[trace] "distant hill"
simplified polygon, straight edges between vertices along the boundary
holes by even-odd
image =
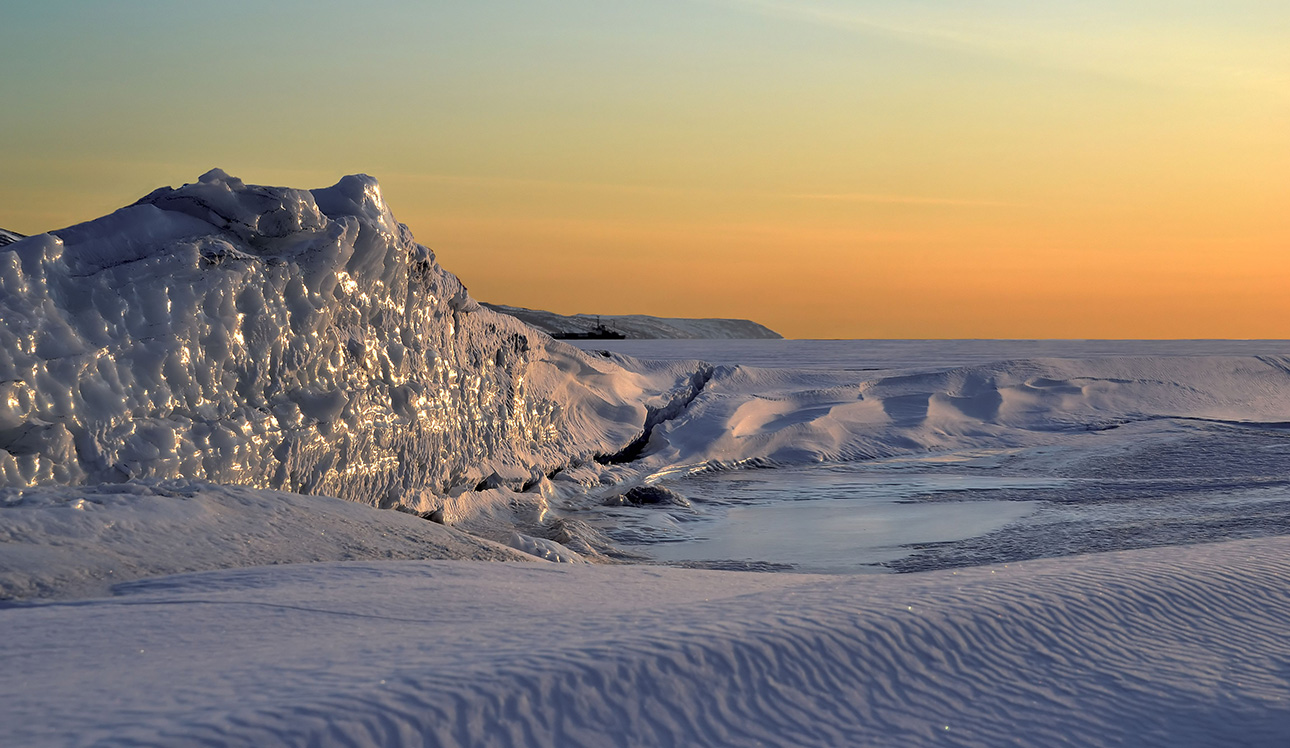
[[[555,337],[596,337],[598,331],[605,333],[603,337],[620,337],[628,339],[779,339],[783,336],[758,323],[745,319],[683,318],[666,318],[643,315],[592,315],[582,314],[567,316],[545,311],[484,303],[485,307],[514,317]]]
[[[25,237],[21,234],[3,229],[0,229],[0,246],[5,246],[13,243]]]

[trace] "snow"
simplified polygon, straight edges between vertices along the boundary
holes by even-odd
[[[575,552],[552,540],[534,537],[516,532],[511,535],[507,545],[526,554],[556,563],[586,563],[585,559]]]
[[[717,572],[636,564],[592,521],[598,512],[633,512],[671,522],[694,506],[665,483],[717,470],[945,458],[973,467],[1022,457],[1021,490],[1075,451],[1115,468],[1114,452],[1135,441],[1184,452],[1197,443],[1215,447],[1201,461],[1245,461],[1218,498],[1240,514],[1245,493],[1280,491],[1284,446],[1260,440],[1290,424],[1290,358],[1233,348],[1218,355],[1055,356],[1042,346],[1015,355],[917,360],[892,355],[845,368],[761,367],[683,357],[653,361],[600,349],[582,351],[479,304],[393,216],[375,179],[357,174],[319,191],[253,186],[214,169],[193,184],[163,189],[99,220],[15,241],[0,250],[0,605],[0,745],[923,745],[1281,745],[1290,728],[1284,646],[1290,612],[1290,538],[1276,537],[1181,546],[1226,535],[1168,535],[1168,547],[1096,555],[1042,532],[1025,542],[1071,557],[889,576]],[[740,538],[758,549],[811,556],[811,539],[790,533],[812,511],[815,526],[948,545],[1039,513],[1028,500],[918,506],[937,526],[935,537],[903,535],[891,502],[859,512],[824,505],[771,507],[745,526],[780,530],[772,542]]]
[[[783,337],[759,323],[744,319],[686,318],[663,318],[646,315],[601,315],[579,314],[571,316],[498,304],[484,304],[487,308],[516,318],[551,335],[592,333],[602,326],[629,339],[774,339]]]
[[[179,189],[163,188],[102,219],[17,241],[0,256],[0,486],[92,485],[130,480],[192,480],[329,496],[436,517],[481,537],[514,546],[513,534],[574,546],[575,556],[612,555],[613,550],[560,519],[670,474],[751,464],[809,464],[968,448],[996,449],[1056,443],[1074,434],[1156,419],[1195,419],[1239,423],[1290,421],[1285,357],[1142,357],[1005,360],[946,369],[891,371],[761,369],[681,360],[651,362],[609,352],[578,350],[480,305],[394,217],[371,176],[348,176],[332,187],[313,191],[250,185],[215,169]]]
[[[1140,745],[1145,746],[1282,745],[1290,726],[1290,685],[1284,667],[1284,638],[1290,614],[1290,540],[1276,538],[887,577],[713,572],[656,568],[453,562],[325,563],[184,575],[121,585],[113,598],[0,609],[5,677],[0,678],[0,743],[23,746],[112,744],[541,746],[678,745],[908,746]]]
[[[413,515],[377,509],[343,500],[234,486],[219,486],[188,480],[179,480],[76,487],[45,487],[0,490],[0,599],[79,598],[109,594],[113,584],[150,576],[248,566],[360,559],[475,559],[505,561],[534,560],[512,550]]]
[[[0,229],[0,246],[5,246],[15,242],[23,238],[23,235],[10,231],[4,229]]]
[[[1173,357],[1019,360],[930,371],[860,372],[717,366],[704,388],[679,416],[653,430],[640,466],[668,472],[701,467],[752,463],[795,464],[866,459],[912,453],[973,448],[1010,448],[1057,443],[1079,434],[1166,419],[1239,424],[1278,424],[1290,422],[1290,358],[1279,356],[1245,357]]]

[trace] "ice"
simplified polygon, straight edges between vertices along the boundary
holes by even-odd
[[[380,507],[399,507],[493,540],[545,556],[598,559],[617,552],[603,537],[564,548],[568,520],[674,475],[750,465],[805,465],[953,451],[1028,448],[1065,442],[1073,435],[1165,419],[1241,424],[1290,422],[1290,366],[1283,356],[1156,356],[976,361],[957,367],[864,370],[761,368],[688,360],[650,361],[601,350],[581,351],[479,304],[394,217],[375,178],[356,174],[318,191],[255,186],[213,169],[193,184],[156,190],[136,203],[95,221],[15,241],[0,256],[0,487],[100,485],[127,481],[190,480],[337,497]]]
[[[393,217],[374,178],[347,176],[334,187],[312,191],[248,185],[216,169],[180,189],[163,188],[104,218],[15,242],[0,253],[0,395],[0,486],[93,484],[134,479],[193,479],[334,496],[380,506],[441,502],[455,486],[471,485],[493,472],[522,484],[530,475],[617,451],[641,433],[651,390],[672,386],[665,371],[659,384],[556,342],[509,317],[480,309],[457,279]]]
[[[511,535],[509,546],[524,553],[549,561],[559,563],[585,563],[584,559],[578,554],[560,544],[548,539],[534,537],[516,532]]]
[[[861,460],[902,454],[1024,447],[1058,443],[1072,435],[1121,428],[1130,424],[1166,420],[1254,425],[1290,423],[1290,360],[1283,356],[1176,356],[1014,360],[928,371],[875,372],[779,369],[720,366],[682,413],[653,429],[638,465],[671,473],[690,468],[754,463],[797,464]]]
[[[1216,356],[1253,356],[1290,353],[1289,340],[975,340],[920,340],[882,339],[826,340],[797,339],[779,340],[578,340],[574,344],[586,350],[608,350],[637,358],[679,360],[701,359],[709,363],[774,368],[868,371],[951,368],[987,364],[999,361],[1051,358],[1083,359],[1134,357],[1145,358]]]
[[[9,243],[0,252],[0,485],[0,745],[430,745],[1282,745],[1290,728],[1290,685],[1284,665],[1290,544],[1284,537],[1181,546],[1267,530],[1249,504],[1284,505],[1285,445],[1270,437],[1290,423],[1290,359],[1277,355],[975,358],[930,367],[764,368],[580,351],[480,305],[392,215],[375,180],[358,174],[322,191],[252,186],[215,169],[188,186],[160,189],[109,217]],[[596,512],[631,512],[678,525],[703,502],[667,488],[676,477],[738,468],[881,462],[890,470],[960,459],[965,472],[1015,459],[1031,466],[1012,487],[1039,492],[1050,474],[1079,483],[1092,465],[1108,481],[1079,484],[1103,495],[1088,511],[1136,516],[1108,531],[1171,547],[1097,555],[1067,530],[1077,507],[1041,508],[1004,494],[1007,475],[975,475],[1000,501],[919,505],[947,559],[990,559],[981,543],[1078,556],[899,576],[733,573],[589,563],[625,559],[591,520]],[[863,510],[815,500],[738,509],[740,555],[775,550],[827,568],[808,535],[868,536],[878,544],[929,540],[904,531],[894,501],[881,498]],[[1113,503],[1148,492],[1158,501],[1213,488],[1214,522],[1201,534],[1155,505],[1128,512]],[[962,540],[1033,513],[1045,521],[1035,532]]]
[[[1010,448],[1054,443],[1071,434],[1154,419],[1199,419],[1238,423],[1290,421],[1287,360],[1274,357],[1148,357],[1105,359],[1019,359],[916,372],[765,369],[682,360],[653,362],[602,351],[583,352],[479,304],[394,217],[375,178],[355,174],[317,191],[255,186],[213,169],[193,184],[156,190],[136,203],[95,221],[15,241],[0,256],[0,486],[93,485],[132,480],[193,480],[338,497],[380,507],[402,507],[506,544],[514,533],[556,542],[558,520],[612,497],[673,473],[754,464],[811,464],[936,451]]]
[[[656,542],[641,544],[623,543],[624,548],[659,560],[708,568],[738,569],[766,567],[810,573],[888,573],[891,564],[915,554],[919,548],[934,548],[985,535],[1029,517],[1037,503],[1013,498],[1003,501],[987,500],[993,482],[1026,486],[1030,481],[942,480],[939,495],[924,476],[910,476],[902,482],[885,475],[870,485],[851,483],[825,487],[821,483],[841,476],[816,468],[713,473],[695,480],[680,482],[678,488],[693,490],[697,511],[676,527],[654,526]],[[617,517],[612,532],[614,537],[631,537],[619,528],[638,526],[641,517]],[[926,500],[974,486],[972,500]],[[777,485],[784,496],[775,501],[768,495]],[[821,481],[816,471],[827,473]]]

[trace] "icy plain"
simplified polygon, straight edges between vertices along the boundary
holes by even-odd
[[[1290,465],[1290,351],[1276,343],[1099,351],[1073,344],[908,346],[816,357],[740,358],[718,343],[661,357],[628,347],[577,349],[480,306],[393,217],[374,178],[356,176],[314,191],[250,186],[217,170],[180,189],[163,188],[103,219],[16,241],[0,251],[0,554],[0,745],[89,745],[1284,745],[1290,726],[1287,469]],[[889,517],[866,564],[921,573],[824,575],[679,569],[644,563],[651,556],[707,567],[797,569],[856,552],[822,532],[881,511]],[[939,517],[940,535],[910,530],[909,512]]]
[[[119,587],[115,597],[0,609],[5,673],[0,682],[3,735],[10,745],[707,746],[1035,746],[1040,745],[1281,746],[1290,727],[1284,636],[1290,611],[1285,537],[1095,555],[1011,565],[882,577],[723,572],[651,568],[436,561],[290,565],[159,578]]]

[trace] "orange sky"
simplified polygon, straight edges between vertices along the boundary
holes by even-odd
[[[320,187],[351,171],[374,174],[397,214],[480,299],[555,311],[751,317],[791,337],[1290,337],[1290,7],[1257,0],[1221,4],[1063,0],[1043,5],[997,0],[960,8],[932,1],[665,0],[618,4],[549,0],[460,4],[385,2],[358,10],[340,2],[259,4],[239,0],[217,9],[130,0],[98,8],[54,0],[14,10],[0,35],[0,226],[29,233],[84,220],[217,166],[252,182]]]

